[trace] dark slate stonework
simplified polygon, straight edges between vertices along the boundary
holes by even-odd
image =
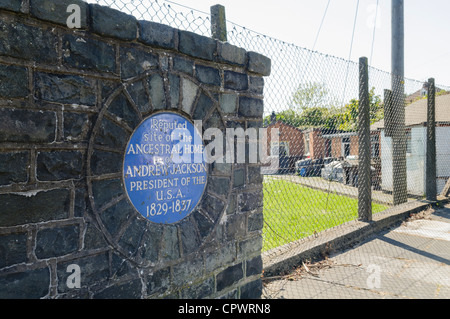
[[[107,209],[101,214],[101,218],[105,226],[110,234],[114,235],[118,232],[120,228],[132,215],[132,209],[130,205],[124,200],[117,204]]]
[[[0,268],[6,267],[11,265],[24,263],[28,260],[27,253],[27,233],[18,233],[20,234],[0,235]]]
[[[194,217],[189,217],[186,221],[182,222],[179,227],[179,232],[180,230],[182,241],[181,239],[183,252],[185,254],[189,254],[195,252],[200,245],[201,243],[201,239],[196,229],[191,225],[193,225],[191,219]]]
[[[37,223],[54,220],[59,220],[67,218],[69,214],[70,204],[70,191],[62,189],[60,190],[40,191],[35,194],[34,192],[21,194],[0,194],[0,201],[2,204],[2,212],[0,215],[0,227],[4,227],[29,224],[30,223]]]
[[[260,280],[256,280],[254,281],[249,283],[245,285],[241,288],[241,293],[240,297],[245,300],[252,299],[260,299],[260,298],[262,294],[262,288],[263,290],[262,281]]]
[[[122,284],[117,284],[110,287],[94,295],[94,299],[139,299],[141,295],[142,283],[140,279],[138,279]]]
[[[264,78],[260,77],[249,76],[249,92],[262,95],[264,91]]]
[[[97,175],[109,174],[118,173],[122,169],[123,155],[116,153],[95,150],[92,155],[91,162],[91,168],[93,172]]]
[[[28,86],[28,70],[23,67],[13,66],[9,66],[0,64],[0,97],[9,98],[23,98],[27,97],[30,93]]]
[[[263,100],[249,97],[241,97],[239,103],[239,115],[244,116],[242,117],[258,118],[262,117],[264,108],[263,104]]]
[[[0,153],[0,186],[5,185],[9,185],[13,183],[18,183],[27,182],[28,178],[28,165],[30,157],[29,152],[15,152],[11,153]]]
[[[92,183],[93,194],[97,200],[96,203],[98,207],[102,207],[108,203],[110,199],[115,199],[123,195],[124,191],[121,180],[114,179],[112,180],[106,180],[96,181]]]
[[[156,293],[165,291],[166,289],[170,284],[170,278],[171,276],[169,267],[165,269],[162,269],[155,272],[151,274],[147,277],[147,293],[148,295],[152,295]]]
[[[258,256],[251,260],[248,260],[246,264],[246,276],[249,277],[255,275],[260,275],[263,269],[263,264],[261,256]]]
[[[220,75],[219,70],[209,67],[198,65],[196,67],[196,78],[201,82],[205,84],[217,86],[220,86],[221,83],[221,79]]]
[[[206,186],[199,203],[185,219],[171,225],[150,223],[130,203],[123,174],[126,145],[137,126],[154,113],[163,111],[180,114],[190,121],[202,121],[202,133],[209,128],[256,128],[262,127],[264,77],[270,73],[270,60],[261,55],[214,39],[153,22],[139,21],[132,16],[110,8],[77,0],[0,0],[0,205],[0,298],[99,299],[182,298],[259,298],[261,294],[261,261],[263,217],[262,208],[262,180],[259,163],[212,163],[207,165]],[[81,10],[81,30],[69,29],[67,19],[72,13],[66,10],[69,4],[78,4]],[[81,288],[70,287],[76,273],[68,269],[78,265]]]
[[[138,115],[133,108],[130,102],[124,94],[120,94],[109,106],[108,110],[113,117],[117,120],[125,122],[129,127],[134,128],[140,123],[140,119]]]
[[[246,193],[242,193],[238,195],[238,207],[239,211],[243,212],[252,211],[262,207],[262,201],[263,195],[262,190],[253,192]]]
[[[168,81],[170,86],[170,95],[171,105],[172,109],[177,109],[179,108],[180,98],[180,77],[172,74],[169,77]]]
[[[220,42],[219,40],[218,45],[218,53],[217,51],[218,59],[219,61],[237,65],[242,66],[246,65],[247,57],[247,52],[243,49],[235,46],[228,43]]]
[[[67,226],[63,227],[46,229],[38,231],[37,235],[36,242],[35,254],[38,259],[44,259],[66,255],[77,250],[79,241],[80,232],[79,227],[74,225],[75,226]]]
[[[260,74],[264,76],[269,76],[271,72],[271,62],[269,58],[258,53],[254,52],[248,52],[248,71]]]
[[[145,224],[142,220],[138,219],[134,219],[130,225],[127,228],[118,243],[120,247],[124,249],[125,253],[129,256],[134,256],[139,248],[145,229]]]
[[[43,63],[52,63],[56,64],[58,60],[58,54],[57,50],[58,46],[58,40],[57,35],[50,30],[35,27],[16,22],[12,22],[4,20],[0,20],[0,55],[10,56],[15,58]]]
[[[232,93],[225,93],[220,95],[220,102],[221,110],[225,113],[229,114],[233,114],[236,113],[237,107],[237,102],[238,98],[236,94]]]
[[[88,223],[86,226],[86,232],[84,238],[84,245],[85,249],[92,250],[104,248],[108,245],[101,231],[92,223]]]
[[[82,153],[78,151],[56,151],[52,152],[42,152],[37,154],[37,179],[43,181],[52,181],[74,179],[79,179],[82,177],[83,165],[83,161],[84,157]]]
[[[210,111],[213,107],[214,103],[210,97],[203,93],[202,93],[199,99],[193,115],[193,119],[196,120],[200,120],[204,118]]]
[[[90,8],[92,23],[91,25],[94,32],[104,36],[111,37],[127,41],[133,40],[137,38],[137,22],[136,18],[132,16],[113,9],[95,4],[90,4]]]
[[[35,95],[37,99],[46,101],[69,104],[95,105],[96,101],[95,87],[92,82],[87,80],[83,77],[75,75],[66,75],[43,73],[35,73],[35,86],[36,88]]]
[[[250,184],[261,184],[263,181],[263,176],[261,173],[261,168],[259,167],[249,167],[248,170],[248,180]]]
[[[57,1],[49,0],[30,0],[30,13],[37,18],[59,24],[66,25],[68,17],[73,13],[67,11],[68,6],[72,4],[77,4],[80,8],[80,16],[81,28],[85,29],[88,25],[88,5],[86,2],[78,0],[61,0]]]
[[[9,109],[5,108],[0,110],[0,142],[28,142],[32,143],[49,142],[55,141],[56,135],[56,115],[54,112],[44,111],[40,112],[36,111],[16,109]]]
[[[216,194],[222,197],[227,197],[229,191],[230,185],[230,180],[229,178],[215,177],[210,177],[208,181],[208,188]]]
[[[63,117],[64,115],[63,130],[63,135],[64,139],[70,141],[77,142],[85,140],[90,129],[92,125],[91,118],[89,114],[78,113],[64,112]]]
[[[67,280],[70,275],[67,271],[68,266],[75,263],[79,266],[82,271],[82,275],[81,288],[87,288],[93,286],[110,278],[110,270],[109,253],[101,253],[94,255],[80,258],[75,261],[63,262],[59,263],[57,268],[58,288],[59,293],[65,293],[70,291],[66,284]]]
[[[214,292],[214,288],[215,282],[213,277],[211,277],[201,282],[201,283],[190,286],[181,292],[181,295],[183,299],[202,299],[207,298]]]
[[[17,0],[0,0],[0,8],[3,9],[19,12],[20,12],[21,6],[21,1]]]
[[[175,29],[168,26],[153,22],[147,21],[139,21],[139,36],[138,41],[148,45],[168,49],[177,49],[177,39],[178,33]]]
[[[121,127],[117,124],[107,119],[103,119],[100,125],[99,129],[99,133],[96,137],[96,144],[112,148],[113,149],[122,149],[126,145],[129,136],[125,130],[125,129]]]
[[[126,89],[128,93],[131,97],[142,114],[146,114],[152,110],[152,107],[150,103],[149,96],[146,89],[144,82],[145,81],[138,81],[138,82],[130,84]]]
[[[185,59],[177,56],[176,55],[173,59],[173,69],[177,71],[179,71],[185,73],[189,75],[193,75],[194,63],[190,60]]]
[[[161,247],[163,232],[163,226],[154,224],[156,225],[150,225],[147,230],[143,236],[141,245],[138,252],[140,258],[147,261],[151,263],[157,262],[159,257],[159,249],[155,249],[155,247]]]
[[[179,48],[180,52],[194,57],[206,60],[213,61],[214,57],[217,47],[216,42],[212,39],[204,37],[188,31],[179,31]]]
[[[236,169],[234,172],[234,187],[238,188],[244,186],[245,184],[245,170],[243,169]]]
[[[220,291],[227,287],[228,287],[242,279],[244,275],[243,271],[243,267],[242,262],[238,264],[228,268],[217,275],[217,290]]]
[[[246,74],[234,72],[232,71],[225,71],[224,74],[224,79],[225,83],[224,87],[227,89],[234,90],[244,91],[248,90],[248,77]]]
[[[69,34],[63,37],[63,60],[65,65],[75,68],[111,72],[116,72],[116,54],[114,46],[105,42],[96,39],[88,38],[82,38],[78,36]]]
[[[27,272],[15,273],[3,276],[0,276],[0,285],[2,288],[0,291],[0,299],[37,299],[45,297],[49,292],[50,281],[49,272],[50,272],[48,268],[43,268],[41,269],[31,270]]]
[[[138,49],[135,47],[122,47],[120,51],[121,77],[125,79],[142,74],[151,69],[157,68],[159,64],[159,59],[155,54],[149,53],[143,50]]]
[[[152,74],[148,79],[148,85],[150,92],[150,97],[153,104],[153,106],[155,110],[159,110],[166,109],[167,106],[166,101],[166,97],[164,83],[164,78],[159,74]]]

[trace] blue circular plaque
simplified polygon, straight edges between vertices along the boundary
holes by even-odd
[[[207,165],[204,159],[204,146],[203,141],[199,133],[192,123],[184,117],[178,114],[169,112],[165,112],[152,115],[141,123],[131,137],[126,149],[123,168],[124,183],[128,197],[137,211],[149,221],[160,224],[173,224],[186,218],[196,207],[203,195],[207,181]]]

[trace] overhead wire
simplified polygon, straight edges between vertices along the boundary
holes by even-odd
[[[327,6],[326,6],[324,14],[322,18],[322,20],[317,33],[316,36],[312,49],[312,51],[314,51],[320,34],[328,11],[331,0],[328,0]]]
[[[357,3],[355,16],[353,28],[350,49],[348,60],[350,61],[351,59],[352,52],[353,48],[354,38],[356,27],[357,20],[358,16],[360,0],[358,0]]]
[[[374,25],[373,35],[372,42],[371,50],[370,65],[372,65],[373,55],[375,41],[376,33],[378,18],[379,0],[377,0],[375,16]]]
[[[313,46],[311,50],[309,50],[309,57],[306,63],[305,70],[309,69],[311,62],[312,57],[322,29],[326,18],[331,1],[332,0],[328,0],[324,13],[322,17],[321,23],[317,32]],[[304,72],[303,71],[300,81],[300,83],[303,83],[306,73]]]
[[[356,25],[358,16],[360,0],[357,0],[356,10],[354,22],[353,27],[352,36],[348,61],[352,60],[351,59],[352,52],[353,48],[354,37],[356,29]],[[346,76],[344,84],[345,85],[344,87],[342,103],[344,103],[346,92],[348,79],[349,65],[348,63],[347,67]]]

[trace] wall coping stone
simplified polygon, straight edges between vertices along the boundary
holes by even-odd
[[[104,37],[108,37],[126,41],[135,41],[147,45],[175,51],[197,58],[208,61],[240,66],[245,68],[248,72],[263,76],[269,76],[271,72],[271,59],[259,53],[247,51],[234,45],[188,31],[185,31],[155,22],[138,20],[133,16],[118,10],[96,4],[89,4],[80,0],[25,0],[21,2],[17,0],[0,0],[0,10],[6,10],[18,12],[24,11],[23,8],[29,6],[29,13],[25,13],[37,19],[61,25],[66,25],[66,19],[71,14],[66,12],[66,8],[71,4],[79,4],[81,11],[81,29]],[[159,40],[163,34],[164,41]]]

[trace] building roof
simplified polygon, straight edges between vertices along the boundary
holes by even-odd
[[[421,125],[426,125],[427,119],[428,103],[427,99],[421,99],[405,107],[405,123],[406,127]],[[450,123],[450,95],[442,95],[437,97],[436,98],[436,123]],[[371,130],[384,129],[385,124],[384,119],[380,121],[375,123],[371,126]]]
[[[406,97],[404,101],[408,104],[410,104],[422,98],[428,94],[428,82],[425,82],[422,88]],[[442,91],[443,90],[437,87],[436,88],[436,93],[438,93]]]
[[[327,139],[338,138],[347,138],[355,136],[358,136],[358,133],[356,132],[339,132],[341,133],[329,134],[323,135],[323,138]]]

